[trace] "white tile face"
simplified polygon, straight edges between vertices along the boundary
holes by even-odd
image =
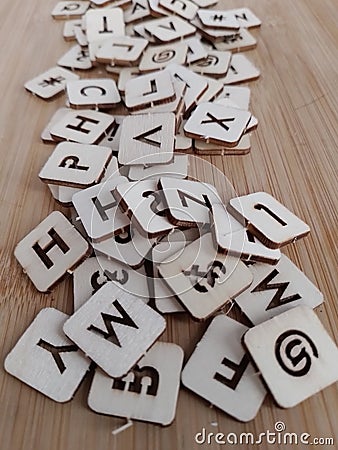
[[[208,85],[207,89],[199,99],[197,102],[197,104],[214,101],[217,96],[220,95],[224,87],[223,83],[220,81],[210,78],[208,78],[207,81]]]
[[[227,75],[223,80],[225,84],[234,84],[257,79],[260,75],[260,72],[247,57],[242,54],[234,54],[232,57]]]
[[[89,43],[103,41],[110,38],[114,36],[121,36],[125,35],[125,27],[123,17],[123,13],[122,9],[117,8],[92,9],[86,13],[85,19],[87,35]]]
[[[204,103],[199,105],[198,105],[184,126],[185,133],[190,137],[196,137],[219,144],[225,143],[229,148],[236,146],[239,142],[246,129],[251,117],[249,112],[233,108],[228,108],[215,103]]]
[[[122,123],[126,116],[122,116],[116,115],[114,113],[114,118],[115,120],[113,125],[111,129],[110,129],[99,143],[99,145],[100,145],[111,148],[115,154],[119,151],[119,147],[121,131],[121,127]]]
[[[83,70],[87,70],[92,68],[92,63],[89,57],[88,49],[82,49],[79,45],[75,45],[68,51],[58,60],[57,64],[61,66],[73,69]]]
[[[64,140],[86,144],[96,144],[102,137],[114,124],[114,117],[110,115],[101,112],[89,110],[85,110],[81,111],[71,111],[53,126],[50,130],[50,134],[56,141],[60,141]]]
[[[248,268],[240,261],[236,257],[227,256],[217,253],[213,246],[212,235],[208,233],[189,245],[181,252],[177,258],[172,257],[169,263],[165,261],[159,265],[158,269],[160,274],[187,310],[198,320],[204,320],[223,306],[232,298],[236,296],[250,285],[252,281],[252,276]]]
[[[195,17],[198,10],[198,6],[191,1],[187,0],[160,0],[159,5],[172,14],[176,14],[183,18],[187,20],[191,20]]]
[[[334,342],[328,334],[313,310],[304,306],[299,306],[250,329],[244,336],[244,342],[250,354],[262,375],[265,382],[277,403],[284,408],[293,407],[338,380],[338,349]]]
[[[110,378],[98,369],[96,370],[89,393],[88,402],[89,407],[99,413],[123,417],[168,425],[174,420],[180,383],[180,374],[183,361],[183,351],[177,344],[157,342],[128,374],[127,376],[121,379],[114,379]]]
[[[257,41],[249,31],[245,28],[241,28],[241,29],[229,35],[225,35],[221,41],[213,43],[217,50],[224,51],[241,52],[245,51],[250,50],[256,47]]]
[[[143,262],[145,257],[155,242],[154,239],[145,238],[134,226],[129,226],[124,233],[118,234],[101,242],[93,243],[93,247],[96,253],[105,255],[110,258],[113,258],[134,268],[139,267]]]
[[[216,242],[218,246],[218,251],[236,256],[240,256],[242,260],[251,261],[258,261],[270,264],[276,264],[281,257],[281,253],[279,249],[271,249],[266,247],[235,219],[231,215],[226,209],[224,205],[216,204],[211,207],[212,231]]]
[[[77,42],[80,47],[85,48],[83,47],[88,47],[89,43],[88,42],[87,37],[84,31],[80,28],[76,28],[75,31],[75,37]],[[88,57],[89,55],[89,50],[88,52]]]
[[[139,59],[144,51],[148,44],[147,40],[143,38],[138,38],[126,36],[121,37],[113,37],[104,42],[102,46],[98,51],[96,55],[97,61],[104,63],[110,64],[125,65],[136,64]]]
[[[53,115],[42,132],[41,133],[41,138],[44,143],[52,144],[56,144],[50,133],[50,130],[55,123],[56,123],[65,115],[71,110],[68,108],[62,107],[64,108],[59,108]]]
[[[118,84],[118,89],[121,93],[125,93],[126,84],[129,80],[137,77],[141,74],[139,71],[137,67],[129,68],[125,67],[127,68],[121,68],[119,75]]]
[[[235,104],[241,109],[245,110],[249,110],[250,101],[250,97],[251,93],[250,88],[246,87],[233,86],[229,86],[225,85],[223,90],[219,97],[219,101],[228,100]],[[218,99],[214,102],[218,104]]]
[[[75,80],[79,79],[79,76],[63,68],[59,67],[53,67],[40,75],[29,81],[25,83],[25,89],[38,96],[43,99],[48,100],[63,92],[68,81]]]
[[[194,34],[197,29],[186,21],[176,16],[171,16],[149,21],[145,26],[145,30],[153,36],[158,40],[163,43],[170,42],[186,37],[190,36]]]
[[[247,331],[247,327],[224,315],[218,315],[213,320],[183,370],[182,375],[182,381],[183,385],[236,419],[244,422],[252,420],[256,415],[266,395],[266,391],[242,346],[241,341],[242,335]]]
[[[218,78],[225,76],[228,70],[231,58],[231,52],[225,51],[219,51],[216,50],[212,51],[208,51],[207,57],[203,60],[192,64],[190,67],[193,71],[205,75],[210,75]]]
[[[132,0],[132,4],[129,8],[124,11],[124,20],[126,24],[129,24],[138,21],[147,17],[150,16],[150,12],[149,7],[147,0]]]
[[[143,109],[154,105],[163,103],[167,101],[171,101],[175,99],[175,90],[169,73],[163,71],[159,71],[148,75],[143,75],[127,81],[125,87],[125,105],[131,110]]]
[[[195,37],[190,37],[192,38],[185,39],[183,42],[188,45],[187,61],[188,65],[207,57],[207,51],[204,46],[201,42],[199,38]]]
[[[208,87],[208,83],[206,79],[183,66],[175,64],[171,64],[167,66],[166,70],[169,71],[174,80],[179,80],[186,83],[187,89],[184,98],[185,103],[186,107],[186,113],[188,113],[196,103],[197,101],[206,90]]]
[[[149,165],[152,164],[162,164],[170,162],[173,157],[174,146],[175,116],[173,113],[163,113],[161,114],[151,114],[130,116],[126,117],[122,124],[118,157],[119,163],[124,165],[139,164]]]
[[[295,307],[303,305],[314,308],[323,303],[323,295],[313,283],[293,263],[289,258],[282,254],[280,260],[275,267],[260,263],[248,266],[254,278],[252,284],[249,289],[238,296],[235,300],[241,309],[253,324],[257,325]]]
[[[157,188],[157,180],[145,180],[143,181],[132,182],[118,185],[114,194],[123,208],[127,211],[129,216],[132,217],[132,223],[139,227],[140,231],[152,238],[165,234],[172,230],[174,227],[168,220],[163,211],[165,208],[162,199],[162,193]]]
[[[241,27],[238,22],[234,16],[228,11],[221,10],[199,9],[198,16],[203,25],[207,27],[219,28],[226,29],[237,30]]]
[[[67,142],[63,142],[58,144],[49,158],[41,170],[39,174],[40,179],[45,182],[51,184],[58,184],[73,187],[81,188],[90,186],[96,183],[101,179],[108,164],[112,156],[111,148],[93,145],[89,145]]]
[[[218,2],[215,0],[194,0],[194,3],[198,5],[201,8],[207,8],[216,4]]]
[[[166,164],[154,165],[147,167],[143,165],[131,165],[129,170],[128,177],[133,181],[143,180],[150,179],[155,179],[157,180],[162,177],[185,178],[187,177],[188,167],[188,155],[179,155],[174,155],[174,156],[172,161]]]
[[[83,14],[85,14],[89,7],[90,3],[89,1],[59,1],[55,6],[51,13],[53,18],[57,19],[80,18]]]
[[[16,258],[37,289],[42,292],[46,292],[70,270],[76,267],[87,254],[89,250],[89,246],[87,242],[66,218],[61,212],[54,211],[48,216],[34,229],[18,243],[15,249],[14,254]]]
[[[165,199],[166,205],[168,209],[168,215],[169,219],[173,224],[181,226],[197,226],[209,223],[209,209],[212,204],[222,202],[215,188],[211,184],[196,181],[186,180],[180,180],[169,177],[160,177],[160,183]]]
[[[64,325],[64,332],[69,337],[102,369],[111,377],[120,377],[125,375],[137,362],[164,331],[166,323],[162,317],[136,297],[122,290],[114,283],[107,283],[94,294]]]
[[[278,248],[306,235],[310,232],[309,226],[300,219],[268,193],[262,192],[257,192],[252,194],[231,199],[229,203],[229,211],[236,217],[244,218],[247,224],[248,229],[256,236],[267,246],[271,248]]]
[[[78,28],[82,28],[82,19],[75,19],[73,20],[67,20],[64,24],[63,32],[63,36],[66,41],[71,41],[76,39],[75,36],[75,29]]]
[[[74,301],[74,309],[76,311],[80,307],[103,286],[108,282],[114,282],[123,290],[137,297],[148,303],[148,292],[147,279],[144,273],[132,269],[124,263],[102,256],[97,256],[86,259],[73,273]]]
[[[257,27],[261,25],[261,20],[248,8],[240,8],[236,9],[230,10],[228,12],[232,14],[238,22],[239,26],[242,27],[246,28]]]
[[[34,320],[21,337],[15,346],[7,356],[4,365],[6,371],[31,387],[57,402],[65,402],[71,400],[89,368],[91,361],[79,350],[77,346],[66,337],[63,332],[63,323],[70,317],[54,308],[46,308],[41,310]]]
[[[87,189],[80,191],[73,196],[73,204],[78,214],[89,237],[95,242],[99,242],[122,232],[126,230],[130,222],[126,214],[122,213],[112,193],[118,184],[127,182],[126,177],[114,176],[109,180]]]
[[[149,6],[151,13],[151,15],[155,17],[159,17],[168,16],[169,14],[169,12],[167,11],[159,5],[159,0],[148,0]]]
[[[67,83],[67,95],[70,106],[76,109],[91,108],[110,108],[118,104],[121,100],[115,81],[111,79],[104,79],[83,79]]]
[[[173,43],[157,46],[152,46],[147,48],[143,54],[142,59],[140,63],[139,68],[141,72],[147,72],[151,71],[160,70],[164,68],[169,64],[174,63],[181,64],[185,64],[186,61],[188,48],[186,44],[182,43]]]

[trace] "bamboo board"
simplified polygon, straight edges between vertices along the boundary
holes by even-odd
[[[251,432],[256,435],[267,430],[274,431],[275,422],[283,421],[288,432],[309,433],[313,437],[333,437],[338,443],[338,403],[337,386],[331,386],[293,409],[283,410],[277,407],[269,395],[255,421],[244,424],[235,421],[186,390],[181,389],[175,423],[168,428],[136,422],[132,426],[114,437],[112,430],[124,424],[125,420],[98,415],[88,409],[86,402],[90,380],[86,380],[71,403],[56,404],[3,372],[3,359],[40,309],[51,306],[72,314],[72,288],[70,280],[63,282],[49,295],[40,294],[35,290],[14,259],[13,252],[15,244],[54,209],[62,210],[54,201],[47,187],[39,181],[38,174],[53,147],[41,143],[40,134],[53,112],[64,104],[64,97],[47,103],[24,92],[24,83],[53,65],[70,46],[62,38],[63,21],[53,21],[50,14],[56,0],[37,1],[2,0],[0,7],[2,22],[0,31],[1,51],[0,167],[1,235],[0,332],[1,351],[0,380],[0,441],[2,450],[93,450],[133,449],[138,450],[192,450],[200,448],[219,449],[221,444],[198,445],[193,438],[204,426],[208,432]],[[338,11],[334,0],[248,0],[239,6],[235,0],[221,1],[217,7],[249,6],[263,22],[261,29],[252,31],[258,40],[258,48],[246,54],[261,70],[262,78],[250,84],[252,91],[252,112],[261,122],[253,136],[251,154],[241,157],[204,157],[225,173],[239,195],[264,190],[274,195],[311,226],[311,235],[284,251],[324,293],[325,304],[316,310],[320,318],[337,343],[338,338],[337,275],[337,104],[337,75]],[[162,339],[182,345],[188,357],[203,333],[205,326],[195,323],[185,316],[178,316],[169,320],[167,330]],[[264,444],[261,448],[286,449],[292,446]],[[197,163],[195,170],[198,175],[209,177]],[[101,76],[93,72],[90,76]]]

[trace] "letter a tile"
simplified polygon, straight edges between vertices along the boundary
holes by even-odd
[[[213,320],[183,370],[182,375],[182,381],[183,385],[238,420],[245,422],[252,420],[256,415],[266,395],[266,391],[247,355],[243,349],[241,339],[248,328],[238,322],[224,315],[218,315]]]
[[[284,408],[291,408],[330,385],[338,381],[338,348],[323,326],[319,319],[313,310],[305,306],[298,306],[251,329],[244,336],[244,343],[278,405]]]
[[[7,356],[4,365],[6,371],[20,380],[53,400],[61,403],[71,400],[89,368],[91,361],[79,350],[77,346],[66,337],[62,328],[69,316],[53,308],[42,309],[21,337],[15,346]]]
[[[61,212],[55,211],[48,216],[33,230],[19,242],[15,249],[14,253],[16,258],[37,289],[42,292],[46,292],[70,270],[76,267],[86,256],[89,250],[89,246],[87,242]]]
[[[239,142],[247,127],[251,118],[251,114],[249,112],[233,108],[223,107],[225,106],[213,103],[201,103],[195,110],[187,121],[184,127],[185,134],[189,137],[195,137],[218,144],[222,144],[224,143],[229,147],[235,147]]]
[[[282,254],[280,260],[277,265],[272,267],[268,265],[259,263],[248,266],[254,277],[253,282],[249,289],[234,299],[241,309],[250,320],[255,325],[265,321],[292,308],[302,305],[314,308],[323,303],[323,295],[311,281],[293,263],[289,258]]]
[[[166,326],[164,318],[148,306],[140,299],[123,290],[114,283],[107,283],[94,294],[64,325],[64,332],[71,339],[103,370],[111,377],[123,377],[134,366],[163,332]]]
[[[99,369],[96,370],[89,393],[88,404],[91,409],[99,413],[156,423],[168,425],[174,420],[180,383],[180,374],[184,356],[183,351],[177,344],[157,342],[128,374],[127,376],[121,379],[110,378]]]
[[[148,165],[166,163],[170,162],[173,158],[174,145],[175,117],[174,113],[163,113],[161,114],[149,114],[126,117],[122,124],[120,142],[120,146],[118,156],[119,163],[124,165],[139,164]]]

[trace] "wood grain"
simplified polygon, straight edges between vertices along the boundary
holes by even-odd
[[[257,434],[268,429],[272,431],[277,420],[285,422],[288,432],[307,432],[314,436],[334,437],[338,443],[338,399],[336,386],[331,386],[293,409],[285,410],[278,408],[268,396],[255,420],[246,424],[237,422],[184,389],[180,392],[176,421],[168,428],[138,422],[114,437],[111,432],[126,421],[96,414],[88,409],[86,402],[90,380],[85,381],[72,402],[62,405],[56,404],[3,372],[3,359],[42,307],[53,306],[68,314],[72,312],[72,287],[69,279],[59,285],[52,294],[46,295],[37,292],[14,259],[13,252],[15,244],[54,209],[63,210],[54,201],[48,189],[38,178],[38,174],[53,148],[42,144],[39,138],[41,131],[57,108],[64,105],[64,96],[52,102],[45,102],[24,91],[25,82],[54,65],[72,44],[62,40],[63,21],[53,21],[50,14],[57,0],[37,1],[2,0],[0,7],[2,53],[1,70],[0,149],[1,155],[0,178],[1,217],[0,222],[1,243],[0,326],[1,357],[0,380],[0,441],[2,450],[96,450],[134,449],[139,450],[193,450],[204,447],[194,443],[194,435],[203,427],[212,432],[252,432]],[[226,174],[239,195],[262,190],[268,191],[311,226],[310,236],[283,250],[323,292],[326,304],[316,310],[320,318],[337,343],[338,338],[337,267],[337,102],[337,72],[338,12],[335,0],[248,0],[244,2],[263,22],[261,29],[251,31],[258,40],[257,49],[245,53],[261,71],[260,79],[252,83],[252,112],[261,123],[252,137],[252,152],[247,156],[205,157]],[[161,338],[183,346],[187,358],[202,335],[206,325],[197,324],[184,315],[178,315],[168,320],[167,332]],[[236,0],[220,1],[218,8],[239,7]],[[212,173],[200,173],[197,164],[196,173],[213,183]],[[286,445],[264,445],[265,449],[292,448]],[[218,449],[222,447],[214,444],[203,448]],[[97,77],[101,74],[93,71],[88,76]]]

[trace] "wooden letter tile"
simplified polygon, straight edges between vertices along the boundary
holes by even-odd
[[[185,39],[183,42],[188,45],[187,63],[190,64],[206,58],[207,56],[207,51],[203,44],[201,42],[199,38],[195,37],[190,37],[192,38]]]
[[[234,54],[232,57],[227,75],[223,80],[225,84],[234,84],[257,79],[260,75],[260,71],[255,67],[247,57],[242,54]]]
[[[256,236],[269,248],[278,248],[307,235],[310,231],[310,227],[268,193],[262,192],[257,192],[252,194],[231,199],[229,203],[228,208],[232,215],[240,220],[244,218],[248,228],[251,233]]]
[[[46,308],[41,310],[34,320],[21,337],[15,346],[7,356],[4,365],[6,371],[28,385],[55,401],[61,403],[71,400],[89,368],[91,361],[79,350],[77,346],[64,335],[63,326],[69,316],[53,308]]]
[[[219,144],[223,143],[230,147],[234,147],[238,144],[248,125],[252,115],[249,112],[233,108],[228,108],[218,104],[209,102],[198,105],[186,123],[184,127],[185,134],[189,137],[195,137]]]
[[[155,46],[148,47],[145,51],[142,57],[139,68],[140,72],[146,72],[163,69],[169,64],[174,63],[181,64],[185,64],[187,56],[187,52],[188,48],[186,44],[182,43],[173,43],[165,45]]]
[[[25,88],[29,91],[43,99],[47,100],[51,99],[64,91],[67,82],[73,80],[78,80],[79,76],[63,68],[59,67],[54,67],[31,80],[25,83]]]
[[[108,282],[114,282],[125,291],[141,299],[146,303],[148,302],[148,294],[147,279],[144,274],[131,268],[122,262],[102,256],[97,256],[86,259],[74,272],[73,277],[74,305],[75,311],[81,307],[92,295]]]
[[[255,374],[255,370],[241,344],[241,338],[248,328],[240,323],[224,315],[218,315],[213,320],[182,371],[182,381],[183,385],[236,419],[245,422],[252,420],[256,415],[266,395],[266,391],[261,381]]]
[[[83,79],[67,83],[67,94],[70,107],[77,109],[86,109],[93,108],[107,109],[111,108],[120,102],[121,100],[115,81],[111,79],[102,79]]]
[[[76,267],[87,254],[89,250],[89,246],[87,242],[75,228],[71,224],[61,212],[54,211],[16,245],[14,255],[37,289],[42,292],[46,292],[70,270]]]
[[[55,141],[51,135],[50,133],[50,129],[62,118],[70,111],[70,109],[65,107],[62,107],[57,110],[53,115],[41,133],[41,139],[44,143],[49,144],[54,144],[55,146]]]
[[[80,19],[84,13],[85,14],[88,9],[90,5],[90,1],[84,1],[61,1],[56,4],[51,14],[54,19],[61,19],[61,20],[70,18],[75,19]]]
[[[158,179],[162,177],[186,178],[188,169],[188,155],[183,155],[175,154],[173,160],[169,163],[157,165],[153,165],[146,167],[143,165],[131,165],[129,171],[128,178],[132,181],[151,179]]]
[[[126,24],[128,24],[136,22],[142,19],[144,19],[150,16],[150,12],[148,2],[147,0],[132,0],[132,4],[129,8],[124,11],[124,20]]]
[[[237,9],[229,10],[228,12],[232,14],[237,21],[239,25],[240,26],[246,28],[259,27],[261,24],[261,20],[248,8],[241,8]]]
[[[279,262],[273,267],[260,263],[258,263],[248,266],[254,277],[251,287],[236,298],[236,302],[252,323],[256,325],[297,306],[303,305],[314,308],[323,303],[323,295],[309,279],[294,265],[292,261],[282,254]]]
[[[174,225],[195,227],[204,224],[209,223],[209,209],[212,204],[222,202],[214,186],[207,183],[189,180],[181,180],[170,177],[160,177],[160,184],[164,197],[166,206],[168,210],[168,218]]]
[[[137,77],[126,82],[125,89],[125,104],[131,111],[143,109],[155,105],[174,100],[176,96],[173,84],[169,73],[165,71],[158,71],[154,73]]]
[[[63,36],[66,41],[72,41],[76,40],[75,33],[75,29],[78,28],[82,28],[82,19],[74,19],[72,20],[67,20],[64,24],[63,32]]]
[[[73,69],[83,70],[87,70],[92,68],[92,63],[89,57],[88,50],[80,47],[79,45],[75,45],[68,51],[58,60],[57,64],[61,66]]]
[[[223,51],[241,52],[246,51],[253,49],[257,46],[257,41],[252,35],[246,28],[242,28],[232,34],[226,34],[221,40],[216,42],[212,45],[216,50]]]
[[[121,37],[113,37],[105,41],[96,54],[96,60],[103,63],[121,65],[133,65],[137,64],[141,56],[148,44],[147,40],[143,38],[138,38],[126,36]]]
[[[194,63],[190,67],[193,71],[204,75],[212,76],[217,78],[224,77],[228,70],[231,58],[231,52],[225,51],[216,51],[209,51],[205,59]]]
[[[236,258],[231,256],[227,256],[217,253],[213,246],[211,234],[207,233],[186,247],[176,258],[172,257],[169,262],[163,261],[158,268],[160,274],[186,309],[190,312],[195,319],[200,320],[204,320],[221,308],[232,298],[238,295],[250,285],[252,281],[252,276],[248,268],[240,261]]]
[[[39,173],[39,177],[43,182],[51,184],[58,184],[73,187],[88,187],[99,182],[103,175],[104,171],[112,156],[111,148],[94,145],[87,145],[68,142],[59,143]]]
[[[164,213],[165,208],[163,201],[162,192],[157,189],[157,180],[145,180],[143,181],[132,182],[118,185],[114,193],[116,198],[132,220],[139,229],[140,232],[152,238],[165,234],[172,230],[174,227],[168,220]]]
[[[84,190],[80,191],[73,196],[73,204],[79,216],[88,235],[95,243],[125,231],[129,224],[129,219],[119,208],[119,206],[112,193],[115,188],[118,184],[127,182],[126,177],[114,176],[109,180]]]
[[[173,14],[177,14],[184,19],[189,20],[187,21],[194,19],[198,10],[198,6],[193,2],[189,0],[160,0],[159,5]]]
[[[89,393],[88,404],[91,409],[99,413],[156,423],[168,425],[174,420],[180,384],[180,376],[184,355],[183,351],[177,344],[157,342],[125,377],[121,379],[114,379],[110,378],[100,370],[96,370]]]
[[[150,114],[130,116],[126,117],[122,124],[120,142],[120,146],[118,156],[119,163],[124,165],[139,164],[148,165],[155,164],[168,163],[173,159],[175,123],[175,115],[172,113],[164,113],[162,114]]]
[[[250,97],[251,93],[250,88],[246,87],[233,86],[229,86],[225,85],[223,90],[219,97],[214,103],[218,103],[218,101],[229,100],[235,104],[241,109],[245,110],[249,110],[250,101]]]
[[[138,298],[124,291],[114,283],[107,283],[96,292],[90,299],[64,323],[64,333],[71,339],[102,369],[111,377],[123,377],[136,364],[165,329],[166,323],[162,316],[146,305]]]
[[[83,110],[79,111],[71,111],[52,127],[50,131],[51,136],[57,141],[70,141],[85,144],[96,144],[101,140],[103,136],[114,124],[114,117],[110,115],[101,112],[89,110]]]
[[[235,17],[228,11],[217,10],[203,9],[198,9],[198,16],[203,25],[207,27],[237,30],[241,27]]]
[[[244,336],[244,342],[250,354],[262,375],[265,382],[279,406],[286,408],[293,407],[338,380],[338,349],[313,310],[304,306],[299,306],[269,320],[249,330]]]
[[[145,30],[153,36],[159,41],[165,43],[174,41],[186,37],[193,35],[197,29],[194,26],[182,19],[176,16],[171,16],[158,19],[148,22],[145,26]]]
[[[230,255],[239,256],[242,260],[251,261],[258,261],[270,264],[276,264],[281,257],[281,253],[279,249],[271,249],[265,246],[256,238],[243,226],[235,219],[231,215],[226,209],[224,205],[216,204],[211,207],[212,225],[212,229],[219,253],[229,253]]]

